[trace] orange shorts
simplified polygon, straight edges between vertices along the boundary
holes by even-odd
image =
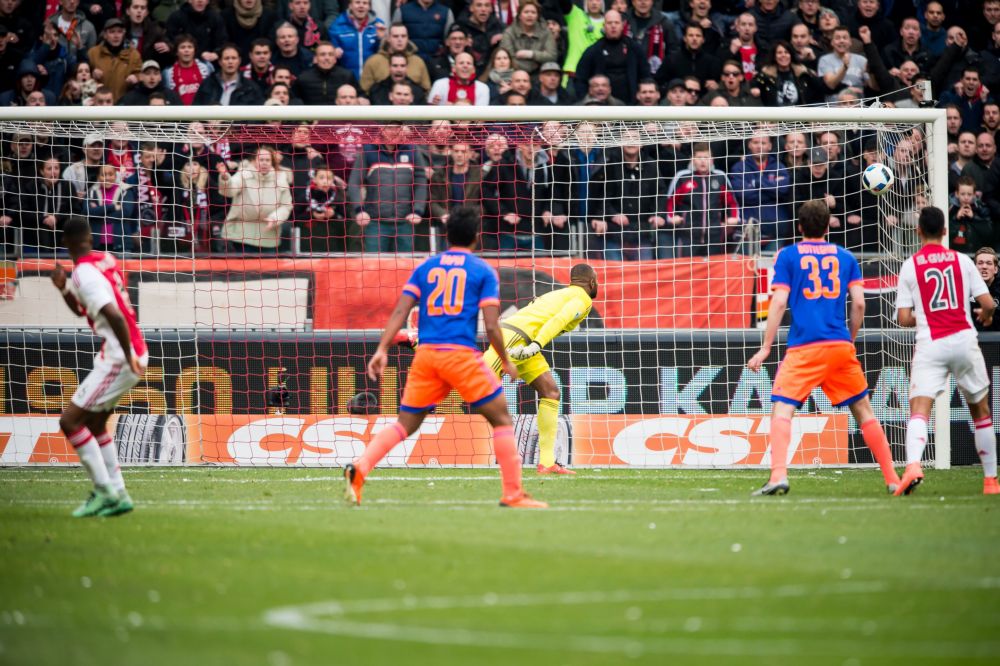
[[[452,388],[458,391],[462,398],[473,407],[486,403],[502,393],[502,383],[484,362],[480,351],[457,345],[420,345],[409,369],[400,407],[404,411],[417,413],[430,410],[446,397]]]
[[[783,402],[800,407],[814,388],[820,387],[834,406],[847,406],[868,395],[868,385],[853,344],[846,341],[836,341],[810,344],[787,350],[784,359],[779,365],[773,385],[771,398],[772,402]]]

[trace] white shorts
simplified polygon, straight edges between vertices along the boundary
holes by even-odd
[[[98,356],[95,360],[93,368],[84,380],[79,385],[71,400],[73,404],[89,412],[110,412],[115,408],[120,398],[129,390],[139,383],[140,377],[135,375],[127,363],[109,361]]]
[[[956,383],[968,402],[975,403],[980,401],[987,395],[990,384],[988,373],[975,331],[968,330],[934,341],[921,341],[915,346],[910,383],[910,397],[924,397],[935,398],[947,388],[947,381],[949,373],[955,377]]]

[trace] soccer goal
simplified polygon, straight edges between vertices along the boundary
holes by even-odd
[[[96,345],[85,321],[67,312],[47,278],[56,261],[68,265],[57,230],[71,214],[89,218],[96,248],[118,256],[153,359],[144,381],[122,400],[115,428],[122,459],[131,464],[343,465],[357,455],[375,432],[394,419],[412,350],[399,344],[381,384],[370,383],[363,370],[404,282],[423,256],[444,247],[443,224],[452,205],[463,202],[482,207],[484,255],[499,271],[503,312],[512,313],[542,293],[568,285],[571,266],[585,260],[597,270],[600,288],[591,313],[578,330],[555,339],[543,352],[560,393],[558,461],[579,466],[719,467],[767,465],[770,385],[784,346],[780,343],[760,373],[744,367],[762,340],[775,250],[796,239],[795,214],[802,201],[825,198],[831,209],[831,239],[856,253],[863,268],[868,306],[858,345],[876,411],[900,461],[906,420],[912,335],[892,323],[896,274],[902,261],[917,248],[915,213],[926,204],[948,209],[946,138],[943,111],[857,108],[417,107],[267,107],[150,107],[1,109],[3,284],[0,306],[0,465],[76,461],[58,430],[58,415],[91,365]],[[444,400],[416,434],[391,453],[384,464],[404,466],[492,465],[487,426],[453,395]],[[873,462],[851,417],[816,391],[795,419],[790,463],[805,466],[867,465]],[[968,410],[954,390],[938,408],[927,463],[947,468],[953,447],[975,462]],[[537,457],[536,396],[530,385],[503,380],[526,465]],[[889,165],[897,180],[887,193],[876,197],[862,188],[860,174],[873,161]]]

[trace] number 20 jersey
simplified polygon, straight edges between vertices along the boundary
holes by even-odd
[[[965,330],[972,330],[973,326],[967,304],[971,299],[988,292],[988,288],[972,260],[967,256],[938,244],[928,244],[904,262],[900,270],[897,292],[896,309],[913,308],[916,321],[916,342],[940,339]]]
[[[477,336],[478,314],[482,307],[488,305],[500,305],[498,276],[495,270],[481,258],[468,251],[452,248],[445,252],[429,258],[416,268],[403,288],[403,292],[416,298],[419,303],[419,328],[421,345],[435,344],[460,345],[478,350]]]
[[[772,288],[789,290],[788,306],[793,315],[787,341],[788,348],[820,342],[851,341],[846,319],[846,300],[850,286],[862,280],[860,268],[852,254],[842,247],[823,241],[803,241],[780,250],[775,262]]]

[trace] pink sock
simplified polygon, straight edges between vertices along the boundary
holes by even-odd
[[[406,438],[406,432],[400,424],[396,422],[379,432],[368,445],[364,452],[355,462],[356,469],[364,478],[374,466],[382,459],[397,445]]]
[[[503,491],[503,497],[513,497],[522,492],[521,478],[522,474],[522,464],[517,452],[512,426],[499,426],[494,428],[493,436],[494,452],[500,468]]]

